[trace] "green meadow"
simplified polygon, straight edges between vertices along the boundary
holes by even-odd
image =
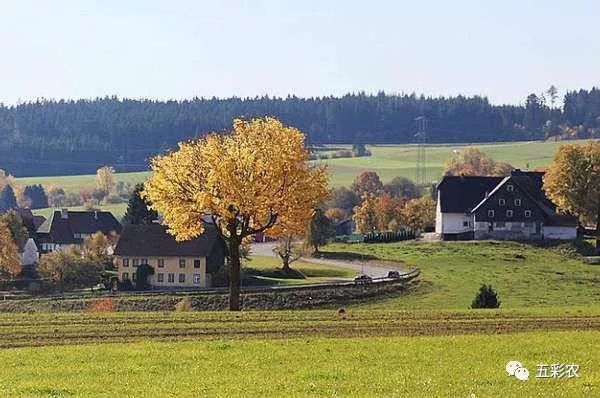
[[[0,394],[7,397],[309,397],[315,396],[342,397],[591,397],[600,394],[600,365],[598,361],[599,331],[572,332],[540,332],[499,335],[475,335],[416,337],[334,338],[307,337],[286,339],[263,339],[163,342],[147,341],[124,344],[102,344],[13,349],[0,351],[3,365],[0,369]],[[537,363],[554,363],[579,364],[579,377],[568,379],[539,379],[535,377]],[[529,381],[520,381],[505,374],[505,364],[511,360],[519,360],[530,372]]]
[[[554,248],[543,248],[515,242],[469,241],[465,242],[436,242],[432,243],[406,242],[383,244],[329,244],[324,250],[351,252],[373,255],[379,258],[401,262],[409,266],[422,269],[419,284],[403,295],[375,301],[365,306],[374,309],[468,309],[481,284],[491,284],[498,292],[504,308],[587,306],[600,306],[600,267],[584,264],[581,259],[567,254],[572,252],[565,245]]]
[[[385,183],[398,175],[413,179],[416,175],[416,167],[417,149],[415,145],[368,145],[368,149],[372,152],[372,156],[366,157],[328,159],[318,161],[328,166],[330,174],[330,183],[331,187],[344,186],[349,186],[357,175],[364,171],[376,171]],[[547,142],[535,141],[531,142],[461,144],[440,144],[427,146],[426,157],[427,179],[433,182],[441,179],[446,160],[464,148],[472,145],[482,150],[496,160],[506,162],[518,168],[534,168],[547,165],[552,161],[556,150],[561,142]],[[77,175],[73,176],[52,176],[16,178],[23,185],[38,184],[61,187],[68,192],[78,192],[82,189],[91,189],[95,187],[95,175]],[[151,174],[147,172],[117,173],[117,180],[133,184],[144,181]],[[102,208],[112,212],[119,218],[125,213],[126,205],[122,203],[114,205],[101,205]],[[35,212],[46,216],[50,213],[51,209],[42,209]],[[350,145],[335,145],[332,147],[349,149]]]
[[[404,291],[337,308],[297,311],[187,312],[98,312],[19,314],[0,314],[0,396],[21,397],[266,397],[270,396],[303,397],[321,396],[336,397],[600,397],[600,267],[583,264],[573,248],[566,245],[544,248],[521,243],[488,241],[484,242],[403,242],[384,244],[330,244],[323,251],[366,254],[397,263],[400,269],[421,268],[421,276]],[[332,186],[349,185],[357,173],[366,170],[376,170],[385,182],[398,175],[414,178],[416,149],[409,145],[370,146],[372,157],[324,160],[331,170]],[[300,261],[291,265],[307,279],[283,277],[277,258],[255,255],[245,265],[247,273],[273,284],[311,283],[353,277],[353,271]],[[522,168],[544,166],[552,160],[557,143],[517,143],[480,144],[476,145],[492,157]],[[72,191],[94,186],[94,175],[19,179],[23,183],[61,186]],[[570,379],[536,379],[536,364],[573,363],[580,365],[579,377]],[[440,179],[445,160],[465,145],[440,145],[427,148],[430,180]],[[473,310],[468,308],[480,284],[492,284],[499,294],[502,304],[499,310]],[[503,367],[510,360],[519,360],[530,370],[530,379],[524,382],[508,376]],[[149,176],[147,172],[119,174],[117,179],[135,183]],[[109,207],[117,215],[123,214],[124,204]]]

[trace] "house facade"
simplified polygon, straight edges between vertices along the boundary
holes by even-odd
[[[119,234],[122,228],[120,223],[110,212],[100,211],[70,211],[66,209],[56,210],[38,227],[36,234],[38,246],[40,253],[47,253],[83,244],[84,239],[98,232],[101,232],[106,235]]]
[[[547,239],[569,240],[577,238],[577,218],[557,213],[555,205],[543,193],[543,173],[514,170],[509,177],[444,177],[438,188],[438,208],[436,216],[436,230],[445,240],[460,239],[538,240]]]
[[[490,192],[494,187],[502,181],[502,177],[462,176],[445,176],[439,184],[437,188],[438,196],[436,212],[436,219],[435,232],[441,236],[444,240],[462,240],[473,239],[473,218],[470,213],[476,205],[485,197],[486,192]]]
[[[135,277],[138,266],[146,264],[153,268],[154,274],[149,276],[148,281],[151,286],[162,288],[205,288],[213,285],[213,274],[219,270],[224,264],[226,252],[225,242],[218,236],[214,225],[206,224],[204,233],[192,240],[181,242],[177,242],[174,237],[167,232],[166,228],[158,223],[148,225],[127,225],[122,232],[114,251],[114,260],[118,270],[119,281],[124,282],[128,280],[135,284]]]

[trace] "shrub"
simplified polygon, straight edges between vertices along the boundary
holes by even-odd
[[[491,285],[487,285],[483,284],[480,288],[471,305],[471,308],[475,309],[480,308],[499,308],[501,303],[497,294]]]
[[[91,303],[89,310],[91,312],[114,312],[116,309],[116,302],[113,298],[107,297],[109,298],[105,298],[99,299]]]
[[[190,298],[188,297],[183,297],[175,306],[175,311],[180,312],[188,312],[192,310],[192,302]]]
[[[105,197],[104,202],[108,204],[113,204],[122,203],[126,201],[120,196],[116,194],[109,194],[109,195]]]

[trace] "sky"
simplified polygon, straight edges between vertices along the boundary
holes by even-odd
[[[280,96],[295,95],[303,97],[337,95],[358,91],[439,95],[484,95],[494,104],[521,104],[529,93],[541,93],[554,83],[561,95],[567,90],[600,86],[600,1],[454,0],[441,1],[261,0],[184,1],[180,0],[53,0],[0,0],[0,103],[11,104],[42,98],[90,98],[109,95],[133,98],[180,99],[196,97],[242,97],[262,95]]]

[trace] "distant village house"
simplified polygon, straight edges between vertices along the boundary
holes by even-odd
[[[571,240],[577,237],[578,221],[576,217],[558,213],[555,206],[545,195],[543,189],[543,172],[529,172],[514,170],[509,177],[460,176],[445,176],[439,184],[436,217],[436,232],[445,240],[489,239],[512,240],[537,240],[546,239]]]

